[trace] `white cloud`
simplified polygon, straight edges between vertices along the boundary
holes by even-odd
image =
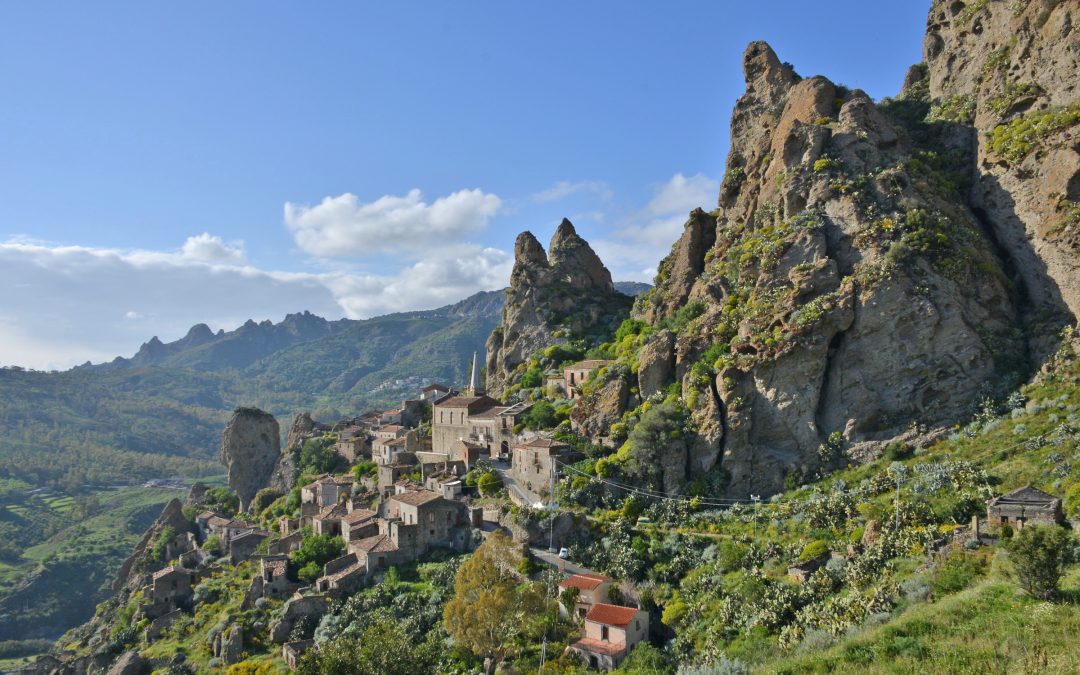
[[[228,245],[219,237],[205,233],[189,237],[181,248],[181,255],[186,259],[205,262],[241,264],[246,260],[242,242],[236,242]]]
[[[551,187],[533,195],[533,202],[544,203],[558,201],[579,193],[590,193],[595,195],[605,202],[611,201],[614,195],[613,191],[605,181],[581,181],[577,182],[559,181]]]
[[[209,262],[181,252],[135,251],[49,244],[23,241],[0,242],[0,286],[11,291],[0,298],[0,365],[17,365],[42,369],[64,368],[89,360],[98,362],[133,353],[155,333],[165,342],[181,338],[195,322],[229,330],[249,319],[280,321],[287,313],[308,310],[327,318],[364,318],[390,312],[432,308],[460,300],[477,291],[503,288],[508,282],[513,257],[503,250],[458,244],[433,252],[401,270],[385,275],[364,275],[345,272],[295,273],[271,271],[238,264],[234,255],[223,262]],[[192,239],[214,243],[215,237]]]
[[[364,256],[384,252],[411,251],[442,248],[448,243],[455,244],[466,234],[483,230],[491,217],[501,209],[502,202],[498,196],[478,190],[462,190],[437,199],[430,204],[424,202],[420,190],[414,189],[404,196],[386,195],[366,204],[352,193],[324,198],[319,204],[312,206],[287,202],[284,206],[284,220],[299,247],[306,252],[323,257]]]
[[[653,282],[658,264],[681,234],[689,212],[698,207],[709,209],[715,201],[719,186],[718,181],[700,174],[687,177],[678,172],[664,183],[656,187],[650,201],[639,211],[625,220],[613,230],[610,237],[593,242],[594,248],[609,267],[615,279]]]

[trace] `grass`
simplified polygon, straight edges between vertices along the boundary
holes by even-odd
[[[923,672],[956,673],[1076,673],[1080,668],[1080,653],[1075,648],[1075,637],[1080,629],[1080,568],[1074,567],[1063,582],[1066,600],[1058,604],[1042,602],[1024,595],[1000,572],[968,589],[937,602],[917,605],[901,613],[887,624],[858,630],[824,650],[792,656],[766,665],[761,672],[784,674],[807,673],[900,673]]]
[[[97,495],[99,506],[88,518],[67,524],[46,539],[23,549],[21,559],[0,563],[0,640],[32,638],[54,638],[92,615],[96,604],[105,599],[117,567],[130,553],[134,545],[168,500],[178,496],[179,492],[157,488],[131,488]],[[71,496],[53,496],[50,504],[21,505],[24,517],[38,508],[69,511],[75,506]]]

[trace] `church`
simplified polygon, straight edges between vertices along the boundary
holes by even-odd
[[[463,394],[452,394],[434,402],[432,420],[432,452],[448,455],[451,460],[463,460],[471,468],[476,456],[498,457],[507,458],[516,439],[513,429],[532,405],[524,402],[511,405],[507,405],[487,395],[479,384],[478,359],[474,352],[469,386]]]

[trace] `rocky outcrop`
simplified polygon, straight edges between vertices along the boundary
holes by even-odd
[[[267,486],[283,494],[291,489],[296,477],[295,460],[291,453],[281,451],[279,425],[272,415],[256,408],[238,408],[223,430],[220,459],[227,468],[229,485],[238,495],[242,510],[247,510],[257,492]]]
[[[905,433],[913,421],[930,428],[945,426],[968,414],[973,400],[992,386],[1013,384],[1026,369],[1026,345],[1016,330],[1022,313],[994,234],[986,232],[978,210],[969,208],[958,186],[975,156],[951,126],[923,121],[928,104],[910,98],[878,105],[859,90],[845,91],[823,77],[802,78],[764,43],[751,43],[744,56],[747,89],[734,108],[731,125],[731,149],[715,215],[695,212],[661,269],[640,318],[655,324],[676,326],[674,380],[680,381],[693,411],[698,438],[660,458],[666,487],[685,465],[690,471],[711,469],[718,459],[730,477],[731,495],[779,491],[787,474],[809,477],[824,466],[818,449],[837,431],[845,444],[879,444]],[[666,345],[644,346],[638,359],[641,391],[660,388],[659,371],[669,370]],[[918,73],[909,78],[908,91],[919,91]]]
[[[286,448],[297,448],[301,446],[304,441],[314,436],[317,430],[317,424],[313,419],[310,412],[303,412],[296,415],[287,437]]]
[[[1080,243],[1080,47],[1080,7],[1074,2],[994,1],[938,2],[930,10],[924,43],[925,87],[934,104],[934,114],[953,125],[975,149],[971,203],[1009,257],[1009,271],[1022,285],[1030,316],[1052,328],[1074,321],[1080,312],[1080,258],[1075,254]],[[1045,340],[1034,345],[1039,353],[1046,354],[1053,344]]]
[[[641,350],[638,355],[638,384],[639,396],[644,399],[662,390],[675,379],[675,336],[670,330],[664,329],[654,336]]]
[[[564,219],[555,232],[547,252],[530,232],[520,234],[515,243],[515,263],[503,310],[502,322],[487,341],[487,391],[494,396],[501,396],[533,352],[567,340],[610,331],[628,314],[632,299],[616,291],[609,272],[586,241],[579,236],[570,221]]]
[[[107,675],[141,675],[149,671],[148,663],[135,651],[127,651],[120,656],[107,671]]]
[[[136,590],[144,585],[146,574],[154,571],[164,565],[164,561],[153,562],[149,553],[161,532],[167,528],[172,528],[176,533],[193,532],[192,526],[183,513],[183,506],[178,499],[172,499],[167,503],[158,517],[147,530],[136,546],[131,556],[121,565],[112,586],[114,592],[124,589]]]

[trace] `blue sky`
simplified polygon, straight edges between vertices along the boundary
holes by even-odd
[[[0,85],[0,283],[13,290],[0,300],[0,363],[50,369],[130,353],[152,335],[175,340],[197,321],[228,330],[248,318],[280,320],[287,312],[307,309],[334,319],[439,305],[507,282],[514,236],[527,228],[546,241],[563,215],[571,218],[619,279],[648,280],[694,206],[712,207],[725,160],[730,110],[743,89],[740,57],[749,40],[765,39],[804,76],[823,74],[877,98],[895,93],[909,64],[919,61],[927,2],[638,2],[156,3],[6,3],[0,6]]]

